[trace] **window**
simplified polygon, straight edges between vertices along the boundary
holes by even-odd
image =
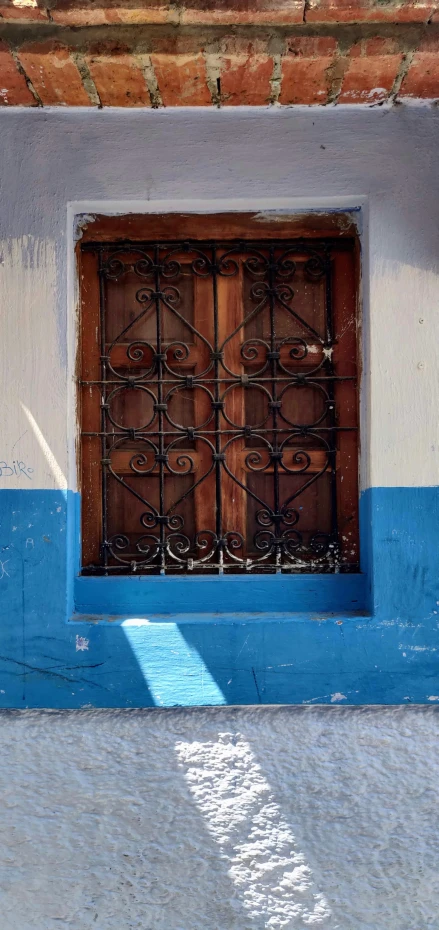
[[[234,214],[219,216],[149,216],[136,225],[135,218],[104,218],[80,246],[82,292],[80,361],[81,375],[82,573],[87,574],[176,574],[358,572],[358,485],[356,281],[356,242],[338,230],[301,229],[287,219],[272,221]]]

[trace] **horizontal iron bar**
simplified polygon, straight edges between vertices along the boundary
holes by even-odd
[[[323,249],[329,247],[333,250],[350,251],[354,248],[354,240],[348,237],[344,238],[307,238],[299,237],[291,239],[253,239],[239,238],[224,240],[209,240],[192,236],[178,240],[165,239],[149,240],[141,240],[123,239],[111,242],[99,241],[81,243],[81,252],[121,252],[130,249],[134,250],[152,248],[159,246],[173,248],[190,244],[202,245],[206,248],[223,247],[228,250],[241,245],[245,246],[248,244],[249,248],[277,246],[282,247],[292,247],[303,246],[303,251],[309,249],[315,251],[319,246]]]
[[[137,576],[146,572],[153,574],[172,574],[180,572],[194,571],[213,572],[217,574],[234,571],[235,575],[242,574],[243,569],[250,574],[254,573],[259,574],[263,573],[272,574],[279,573],[302,574],[305,566],[308,574],[347,574],[359,572],[359,563],[337,562],[337,566],[332,566],[327,563],[321,563],[313,570],[311,561],[302,566],[289,566],[284,564],[266,563],[262,565],[257,563],[247,567],[245,563],[197,563],[195,561],[192,570],[186,564],[178,565],[169,565],[163,571],[159,564],[142,566],[136,571],[130,570],[129,565],[105,566],[100,565],[86,566],[82,569],[82,575],[97,574],[103,575],[115,572]]]
[[[304,386],[308,383],[324,381],[357,381],[356,376],[335,376],[330,375],[321,377],[309,375],[309,381],[307,375],[292,373],[290,377],[276,377],[276,383],[281,383],[286,382],[294,386],[296,377],[301,379],[300,385]],[[197,376],[195,374],[192,389],[206,384],[235,384],[239,387],[249,387],[260,383],[273,381],[273,377],[259,377],[248,375],[249,379],[248,384],[243,385],[239,378],[233,379],[205,379],[199,376],[200,380],[196,380]],[[121,379],[113,379],[89,381],[80,381],[81,386],[92,385],[118,384],[122,386],[126,382],[126,386],[132,389],[137,385],[156,386],[159,382],[156,380],[143,380],[137,379],[134,385],[128,383],[128,379],[121,376]],[[187,389],[191,389],[182,380],[166,379],[161,379],[160,384],[169,384]]]
[[[230,435],[242,436],[242,438],[255,439],[259,434],[287,434],[296,429],[298,433],[304,428],[311,433],[332,431],[336,432],[351,431],[357,431],[358,427],[345,427],[333,426],[327,427],[299,426],[282,429],[274,429],[270,428],[266,429],[254,427],[255,435],[249,436],[245,434],[244,427],[233,430],[211,430],[194,428],[195,433],[194,440],[203,436]],[[136,436],[134,440],[145,438],[152,436],[181,436],[181,438],[187,438],[186,433],[188,428],[182,428],[181,430],[173,431],[136,431]],[[81,432],[81,436],[105,436],[109,438],[122,437],[127,437],[129,430],[125,431],[119,432],[97,432],[87,431]]]

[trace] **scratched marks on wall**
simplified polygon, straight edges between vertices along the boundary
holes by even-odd
[[[32,480],[32,476],[34,472],[34,469],[21,460],[12,460],[12,462],[4,461],[0,461],[0,479],[5,478],[14,477],[20,478],[24,475],[28,480]]]

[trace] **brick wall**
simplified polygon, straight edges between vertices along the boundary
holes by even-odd
[[[0,102],[4,105],[45,106],[188,106],[376,104],[410,98],[439,99],[439,2],[386,0],[185,0],[181,3],[159,0],[0,0]]]

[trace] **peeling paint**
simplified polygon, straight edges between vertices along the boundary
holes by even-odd
[[[76,215],[73,228],[73,243],[75,244],[81,240],[84,229],[85,229],[96,220],[96,216],[93,214],[89,214],[85,213]]]

